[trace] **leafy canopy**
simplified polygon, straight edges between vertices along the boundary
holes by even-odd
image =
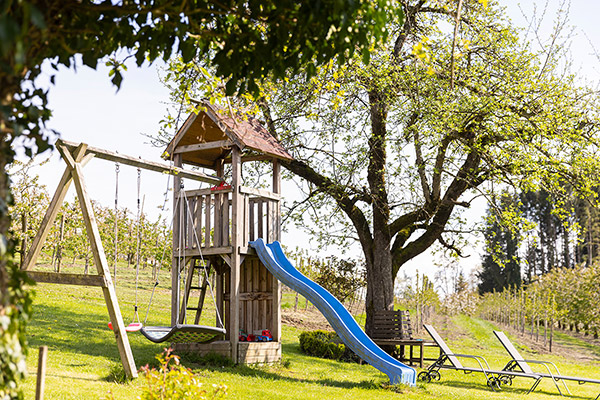
[[[316,68],[316,75],[288,74],[282,81],[274,77],[262,86],[259,98],[241,94],[235,99],[222,99],[255,112],[260,105],[261,117],[297,160],[287,168],[303,178],[304,199],[293,206],[298,223],[307,226],[324,240],[346,245],[356,239],[360,240],[364,252],[372,251],[376,235],[388,241],[388,249],[392,252],[394,275],[405,262],[424,251],[437,241],[456,250],[454,237],[463,232],[460,222],[460,209],[469,207],[474,197],[483,196],[491,200],[493,188],[508,185],[532,191],[542,186],[553,192],[562,192],[566,179],[581,192],[590,192],[598,166],[597,99],[592,90],[577,85],[575,77],[560,68],[564,49],[556,45],[538,52],[522,40],[495,2],[463,1],[459,32],[455,45],[453,33],[447,28],[457,22],[453,2],[403,2],[406,19],[390,20],[387,30],[391,33],[385,43],[374,45],[368,66],[359,56],[348,58],[343,65],[328,63]],[[175,100],[206,96],[218,102],[219,80],[211,78],[209,66],[203,59],[189,63],[175,60],[167,76]]]
[[[47,105],[47,93],[33,84],[45,59],[56,71],[59,65],[75,66],[74,55],[80,54],[85,65],[95,69],[98,62],[108,56],[107,65],[111,67],[112,82],[119,88],[123,78],[124,60],[117,57],[115,52],[125,50],[126,57],[135,57],[137,65],[160,58],[166,59],[177,53],[187,62],[197,55],[207,55],[217,74],[227,82],[227,93],[233,93],[234,89],[256,91],[258,81],[268,74],[280,77],[290,70],[296,71],[310,60],[306,73],[314,74],[314,60],[318,65],[336,57],[340,63],[357,52],[365,59],[369,60],[369,44],[373,38],[387,38],[386,24],[388,12],[401,15],[401,9],[390,9],[384,0],[371,1],[329,0],[316,2],[276,1],[221,1],[199,0],[176,2],[166,0],[110,1],[25,0],[3,2],[0,8],[0,83],[2,90],[0,120],[2,133],[16,136],[27,134],[41,152],[48,147],[41,128],[50,115]]]

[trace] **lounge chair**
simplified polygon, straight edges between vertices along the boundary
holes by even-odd
[[[466,374],[476,372],[483,373],[486,379],[488,386],[494,391],[500,390],[501,384],[512,383],[512,378],[517,377],[522,377],[535,379],[534,385],[529,389],[528,393],[535,389],[544,375],[534,373],[530,373],[508,370],[492,370],[484,357],[480,356],[453,353],[432,325],[424,324],[425,328],[432,338],[440,348],[441,354],[439,358],[426,370],[419,373],[417,379],[420,381],[430,382],[432,379],[439,380],[441,376],[439,369],[450,369],[464,372]],[[465,358],[475,360],[479,367],[466,367],[461,364],[459,358]]]
[[[565,382],[566,380],[579,382],[579,384],[590,383],[600,384],[600,380],[594,379],[565,376],[561,375],[557,367],[554,363],[548,361],[532,360],[524,359],[505,334],[503,331],[494,331],[494,333],[512,358],[502,370],[513,373],[516,369],[522,372],[536,374],[544,378],[551,378],[560,394],[563,395],[557,381],[561,381],[568,394],[571,394]],[[529,364],[529,363],[544,366],[546,372],[534,372]],[[596,400],[600,399],[600,393],[596,398]],[[552,372],[553,369],[555,373]]]

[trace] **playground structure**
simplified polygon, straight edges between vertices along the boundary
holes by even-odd
[[[198,323],[203,307],[207,286],[207,274],[199,274],[204,280],[194,287],[194,271],[203,269],[215,272],[215,300],[218,326],[225,329],[225,339],[209,343],[174,343],[175,351],[192,351],[199,354],[216,353],[227,357],[238,363],[263,363],[279,361],[281,357],[280,301],[281,291],[279,281],[268,271],[248,245],[249,241],[261,237],[269,241],[279,240],[281,220],[280,200],[281,182],[279,159],[293,159],[258,121],[248,116],[234,118],[221,114],[207,103],[202,112],[191,114],[166,148],[163,157],[172,159],[176,168],[191,165],[214,170],[219,177],[224,177],[226,164],[230,164],[230,176],[225,184],[212,188],[185,190],[181,184],[182,178],[176,174],[174,181],[174,203],[171,325],[184,323],[190,311],[196,311],[194,323]],[[242,167],[246,161],[267,161],[272,163],[272,191],[242,186]],[[269,330],[273,340],[266,342],[239,342],[239,331],[251,332]],[[191,294],[194,290],[199,291],[197,303],[193,301]],[[181,278],[187,264],[187,275],[183,286]]]
[[[97,224],[83,174],[83,167],[94,157],[150,170],[182,176],[191,179],[217,184],[221,182],[219,178],[206,175],[200,172],[179,170],[169,165],[139,159],[92,147],[88,147],[86,143],[76,144],[58,140],[56,146],[67,166],[64,172],[29,250],[22,263],[22,269],[27,271],[28,276],[36,282],[101,287],[103,293],[122,364],[126,375],[130,377],[137,377],[137,371],[110,272]],[[97,272],[97,274],[72,274],[36,271],[32,270],[40,254],[45,241],[57,216],[63,202],[72,183],[74,182]]]
[[[139,168],[174,175],[174,187],[171,325],[175,326],[186,323],[190,309],[196,312],[192,330],[197,330],[207,288],[209,271],[215,271],[217,320],[216,332],[225,330],[225,339],[209,343],[174,343],[175,350],[219,353],[239,363],[274,362],[281,358],[280,331],[280,284],[259,261],[247,241],[261,237],[271,241],[280,239],[280,192],[281,184],[279,159],[292,159],[283,147],[254,119],[225,117],[206,103],[203,111],[191,114],[168,146],[163,156],[172,160],[172,164],[154,162],[76,143],[58,140],[56,146],[67,166],[22,266],[30,278],[38,282],[101,287],[124,370],[129,377],[136,377],[137,372],[100,235],[83,174],[83,167],[94,157]],[[75,186],[98,274],[89,275],[33,271],[35,264],[72,182]],[[272,180],[273,191],[241,186],[242,163],[247,161],[271,161],[273,166]],[[239,343],[238,333],[240,331],[270,330],[273,341]],[[217,187],[184,190],[183,180],[205,182]],[[215,170],[217,176],[183,168],[184,164]],[[193,286],[194,272],[205,270],[204,282]],[[230,184],[224,185],[225,164],[231,164]],[[199,289],[197,306],[190,308],[191,294]]]
[[[128,377],[137,377],[137,371],[89,196],[86,188],[82,168],[94,157],[173,175],[173,200],[171,292],[171,327],[143,327],[140,331],[153,342],[170,341],[175,351],[194,352],[201,355],[215,353],[228,357],[236,363],[269,363],[281,360],[281,291],[280,280],[306,297],[317,306],[347,345],[372,365],[388,375],[392,383],[415,384],[416,372],[385,353],[368,337],[344,307],[328,292],[295,270],[280,248],[281,224],[281,186],[280,161],[293,159],[255,118],[219,112],[206,102],[200,112],[191,114],[166,148],[162,158],[171,160],[172,164],[151,162],[80,144],[60,140],[55,144],[67,166],[22,267],[34,281],[41,282],[102,287],[103,292],[122,363]],[[32,271],[47,236],[72,181],[76,188],[98,275],[70,274]],[[272,190],[242,186],[242,165],[249,161],[266,161],[272,164]],[[206,295],[209,288],[215,304],[217,327],[199,326]],[[186,189],[183,180],[206,182],[214,186],[202,189]],[[262,332],[261,341],[250,341],[242,332]],[[185,164],[215,171],[216,176],[187,169]],[[265,248],[264,242],[273,244]],[[214,294],[211,284],[214,279]]]

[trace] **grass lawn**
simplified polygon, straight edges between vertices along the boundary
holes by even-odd
[[[45,345],[49,346],[45,399],[136,399],[144,384],[143,376],[136,380],[122,383],[122,370],[113,334],[107,327],[108,317],[101,290],[97,288],[40,284],[35,288],[34,315],[28,330],[30,353],[28,360],[29,377],[24,385],[25,398],[34,398],[38,346]],[[346,399],[350,398],[405,399],[521,399],[533,380],[515,379],[514,385],[496,393],[488,389],[481,374],[466,374],[452,371],[442,371],[441,380],[427,384],[420,383],[414,388],[390,386],[386,376],[370,366],[338,362],[305,356],[299,352],[298,337],[300,329],[284,325],[282,333],[283,363],[270,366],[218,366],[203,367],[193,362],[186,362],[207,384],[222,383],[228,387],[228,399]],[[456,353],[483,355],[493,368],[501,368],[508,361],[504,350],[491,332],[496,327],[488,322],[463,316],[459,316],[438,322],[436,328]],[[563,374],[599,378],[598,361],[577,361],[568,355],[540,355],[526,347],[519,347],[525,357],[549,359],[557,364]],[[123,267],[118,278],[117,292],[126,325],[132,317],[135,296],[134,287],[134,271]],[[150,325],[169,324],[169,292],[165,284],[169,284],[168,272],[163,272],[148,321]],[[129,337],[138,368],[147,364],[156,365],[155,357],[165,346],[147,341],[140,333],[131,333]],[[598,355],[599,348],[578,339],[560,333],[557,345],[563,344],[573,351]],[[150,271],[142,271],[140,296],[140,319],[144,319],[151,288]],[[570,387],[575,398],[595,398],[600,391],[600,385],[579,385],[571,382]],[[545,380],[528,399],[560,398],[550,380]],[[205,313],[211,317],[203,320],[206,324],[214,323],[214,311]],[[293,294],[286,294],[283,303],[294,304]],[[81,272],[79,266],[65,272]],[[207,297],[208,308],[212,308],[211,299]],[[520,339],[511,337],[517,345]]]

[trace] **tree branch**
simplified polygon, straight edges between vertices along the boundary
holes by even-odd
[[[448,147],[452,140],[452,136],[448,133],[442,140],[438,149],[433,173],[432,184],[432,197],[433,201],[439,201],[441,194],[441,179],[445,161],[446,159],[446,152]]]
[[[407,129],[410,129],[414,131],[414,142],[416,158],[416,164],[426,204],[430,203],[432,199],[431,192],[427,179],[424,159],[423,161],[421,142],[420,137],[418,129],[411,129],[418,120],[418,114],[414,112],[411,116],[407,125]]]
[[[481,156],[475,148],[472,147],[467,157],[456,176],[448,188],[444,197],[439,207],[436,211],[432,221],[427,227],[425,231],[419,238],[403,247],[395,244],[393,248],[393,276],[395,277],[401,265],[423,252],[439,239],[461,194],[474,185],[481,182],[473,175],[478,167],[481,160]],[[472,140],[474,127],[473,123],[468,125],[466,134],[467,140]]]
[[[362,211],[356,205],[358,198],[352,198],[345,192],[344,188],[334,182],[329,178],[320,174],[303,161],[299,160],[281,160],[280,163],[285,168],[315,185],[322,192],[331,196],[338,205],[350,219],[357,231],[360,240],[363,247],[368,248],[372,245],[372,237],[369,223]],[[274,137],[278,137],[271,115],[270,108],[266,101],[258,103],[265,117],[267,126],[270,132]]]
[[[448,243],[443,237],[441,234],[438,239],[438,240],[442,245],[443,246],[450,250],[454,251],[459,257],[463,258],[467,258],[471,255],[463,255],[462,251],[453,244]]]

